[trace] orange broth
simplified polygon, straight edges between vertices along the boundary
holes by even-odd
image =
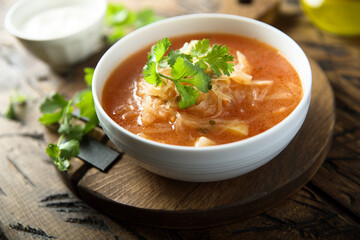
[[[143,77],[142,73],[142,69],[147,61],[147,56],[151,46],[142,49],[130,56],[112,72],[104,87],[101,102],[103,107],[108,115],[116,122],[125,129],[129,129],[135,134],[146,133],[147,138],[160,142],[177,145],[192,146],[199,137],[204,136],[219,144],[224,144],[248,138],[263,132],[280,122],[290,114],[296,107],[302,98],[303,94],[301,82],[298,74],[289,62],[275,49],[259,41],[241,36],[224,34],[194,34],[171,38],[172,44],[170,48],[175,49],[181,48],[184,43],[196,39],[200,40],[204,38],[209,38],[211,44],[217,44],[226,45],[229,49],[230,53],[236,58],[236,51],[238,50],[246,57],[252,68],[251,74],[254,80],[273,80],[272,86],[255,86],[241,85],[232,81],[230,87],[239,91],[246,97],[240,102],[232,101],[226,105],[225,110],[221,117],[224,119],[238,119],[248,124],[249,128],[248,135],[244,136],[228,131],[217,132],[210,129],[194,129],[188,128],[183,131],[161,132],[161,129],[157,129],[158,124],[154,124],[144,127],[142,126],[132,127],[138,125],[139,109],[134,109],[134,114],[130,114],[125,119],[118,107],[126,103],[129,99],[134,98],[135,87],[134,82]],[[290,98],[272,98],[279,92],[286,92],[282,94],[292,95]],[[253,99],[264,94],[266,90],[266,96],[260,101]],[[178,109],[179,113],[188,109]],[[130,129],[140,129],[135,131]]]

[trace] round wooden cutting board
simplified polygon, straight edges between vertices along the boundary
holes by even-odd
[[[330,85],[325,75],[315,62],[311,61],[313,73],[313,82],[312,97],[308,115],[302,127],[296,136],[283,152],[267,164],[243,176],[224,181],[205,183],[193,183],[177,181],[158,176],[143,169],[135,164],[131,157],[125,154],[106,172],[102,172],[79,159],[74,159],[69,170],[62,175],[66,181],[85,202],[99,211],[117,219],[153,226],[167,228],[196,228],[212,226],[229,223],[248,218],[265,211],[289,197],[306,184],[315,174],[322,164],[330,147],[335,119],[334,108],[334,96]]]

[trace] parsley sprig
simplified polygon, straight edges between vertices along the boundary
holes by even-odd
[[[44,125],[58,124],[59,126],[57,131],[61,135],[56,143],[49,143],[46,149],[47,153],[59,171],[63,171],[67,170],[70,164],[70,159],[78,155],[80,142],[84,135],[93,129],[98,123],[98,119],[96,115],[91,89],[92,77],[94,69],[90,68],[85,68],[85,80],[88,85],[88,89],[77,92],[72,99],[66,100],[64,97],[57,93],[53,93],[43,99],[40,108],[42,115],[38,120]],[[79,109],[79,117],[87,119],[86,124],[81,125],[73,123],[75,109]]]
[[[233,56],[229,54],[229,49],[225,46],[217,44],[210,46],[210,42],[209,39],[198,40],[195,45],[188,51],[186,43],[182,49],[172,50],[165,56],[171,45],[171,41],[167,38],[163,38],[153,45],[148,56],[148,61],[143,69],[144,79],[149,83],[158,86],[165,83],[164,79],[168,79],[174,83],[176,88],[180,95],[179,108],[187,108],[196,104],[199,93],[199,91],[206,93],[212,88],[210,74],[206,72],[209,67],[217,76],[224,74],[229,76],[234,69],[233,66]],[[159,69],[169,67],[171,68],[171,76],[162,74]]]

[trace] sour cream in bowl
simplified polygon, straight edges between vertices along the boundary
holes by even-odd
[[[103,19],[106,11],[106,0],[54,0],[50,1],[34,0],[20,0],[13,5],[6,14],[5,21],[5,26],[8,31],[18,39],[31,53],[51,66],[54,70],[61,71],[66,69],[70,66],[84,59],[96,51],[101,45],[103,23]]]

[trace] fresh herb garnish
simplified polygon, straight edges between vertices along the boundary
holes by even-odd
[[[153,10],[148,8],[141,10],[137,12],[130,10],[123,5],[114,3],[108,3],[107,11],[105,18],[105,23],[107,27],[108,32],[107,37],[108,42],[113,43],[115,42],[133,30],[141,27],[161,19],[160,17],[155,14]]]
[[[164,83],[164,79],[167,79],[175,83],[176,88],[180,95],[179,108],[187,108],[196,103],[199,92],[193,87],[195,87],[200,91],[206,93],[211,89],[211,77],[206,71],[209,67],[218,77],[222,74],[229,75],[234,70],[232,62],[233,56],[229,54],[229,49],[225,46],[216,44],[211,46],[208,38],[197,42],[188,52],[186,44],[182,49],[176,50],[170,50],[167,56],[165,54],[169,49],[171,43],[168,38],[164,38],[154,45],[153,45],[148,56],[148,61],[143,69],[144,79],[149,83],[158,86]],[[163,74],[158,70],[169,66],[171,69],[171,76]]]
[[[91,89],[92,77],[94,69],[90,68],[84,68],[85,75],[84,79],[88,85],[88,89],[77,92],[72,99],[68,101],[64,97],[57,93],[54,93],[44,98],[40,106],[40,109],[43,114],[38,120],[44,125],[59,124],[58,130],[57,130],[60,135],[57,143],[49,143],[46,149],[47,153],[59,171],[66,171],[70,164],[70,159],[78,155],[79,153],[79,145],[84,135],[93,129],[98,123],[98,119],[96,115]],[[79,109],[79,117],[88,119],[85,125],[73,124],[74,115],[73,113],[75,109]]]
[[[10,102],[8,106],[4,112],[3,114],[6,118],[15,120],[16,119],[16,115],[15,106],[18,105],[25,105],[27,100],[27,98],[26,96],[19,93],[17,89],[16,89],[14,95],[10,97]]]

